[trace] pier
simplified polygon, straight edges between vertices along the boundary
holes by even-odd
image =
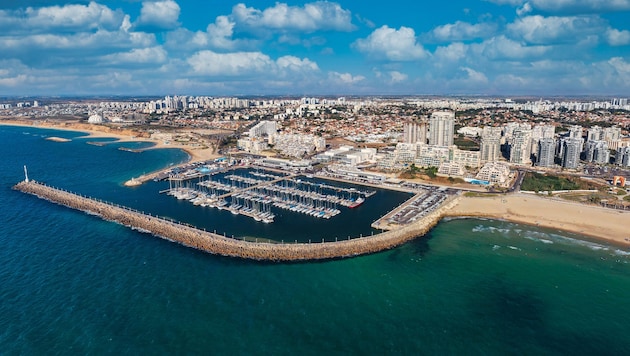
[[[169,189],[160,191],[181,200],[186,200],[196,205],[230,210],[232,213],[244,215],[265,223],[272,223],[276,215],[271,207],[296,212],[318,218],[329,219],[341,213],[338,205],[355,209],[376,192],[312,182],[305,180],[298,179],[299,174],[287,174],[279,175],[264,173],[257,170],[246,172],[247,176],[234,173],[224,176],[219,180],[213,180],[211,175],[206,175],[207,179],[195,183],[194,178],[184,178],[178,177],[169,179]]]
[[[456,203],[458,197],[453,197],[438,208],[414,222],[399,229],[384,232],[379,234],[345,240],[316,243],[278,243],[245,241],[224,236],[188,225],[146,214],[121,206],[83,196],[27,179],[13,186],[13,189],[74,209],[99,216],[104,219],[186,246],[217,255],[257,260],[278,261],[304,261],[343,258],[378,252],[393,248],[428,232]]]

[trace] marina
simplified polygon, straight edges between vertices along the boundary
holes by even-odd
[[[26,179],[15,185],[13,189],[74,209],[98,216],[109,221],[113,221],[141,232],[149,233],[161,238],[213,254],[257,260],[280,261],[297,261],[318,260],[349,257],[390,249],[425,233],[439,221],[448,209],[452,208],[456,201],[452,200],[414,223],[397,229],[367,236],[361,236],[346,240],[324,241],[313,243],[277,243],[267,239],[263,242],[232,238],[161,217],[148,214],[109,202],[80,195],[35,181],[29,179],[25,169]]]
[[[169,189],[161,191],[180,200],[187,200],[195,205],[228,210],[232,213],[247,216],[264,223],[272,223],[276,215],[276,209],[286,210],[310,216],[316,218],[329,219],[341,213],[340,207],[351,208],[356,208],[377,192],[373,190],[360,190],[356,188],[339,186],[313,181],[309,178],[287,173],[283,175],[256,168],[258,169],[240,169],[227,172],[213,172],[213,174],[189,174],[185,176],[169,176]]]

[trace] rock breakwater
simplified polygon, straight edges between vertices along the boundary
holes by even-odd
[[[333,242],[311,243],[277,243],[244,241],[227,237],[186,225],[149,215],[120,206],[75,194],[34,181],[23,181],[14,186],[15,189],[64,206],[99,216],[103,219],[116,222],[143,232],[148,232],[158,237],[213,254],[257,260],[278,261],[307,261],[350,257],[382,251],[395,247],[424,234],[434,226],[455,203],[455,199],[451,200],[438,209],[413,224],[371,236]]]

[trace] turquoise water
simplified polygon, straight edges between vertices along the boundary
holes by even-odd
[[[209,255],[11,190],[12,185],[23,178],[22,165],[27,164],[32,178],[83,193],[213,226],[218,225],[230,233],[256,236],[282,229],[282,221],[262,227],[249,219],[230,220],[214,211],[199,212],[199,208],[156,193],[160,184],[152,183],[132,190],[120,184],[130,177],[185,160],[187,155],[177,150],[152,150],[136,153],[117,150],[117,144],[93,147],[73,133],[0,126],[1,181],[0,238],[0,346],[3,354],[182,354],[507,354],[628,354],[630,341],[626,334],[630,326],[630,251],[583,240],[579,236],[499,221],[470,219],[441,222],[430,234],[393,250],[357,258],[325,262],[292,264],[260,263]],[[330,224],[323,233],[370,231],[348,214]],[[305,219],[296,226],[287,225],[291,235],[319,236]],[[405,197],[386,198],[375,196],[361,207],[366,213],[379,215],[376,205]],[[61,143],[44,140],[47,135],[73,138],[72,142]]]

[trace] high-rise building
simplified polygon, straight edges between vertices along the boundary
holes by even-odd
[[[577,138],[581,139],[582,137],[582,133],[583,129],[581,126],[577,125],[572,125],[569,129],[569,137],[572,138]]]
[[[433,112],[429,122],[429,145],[442,146],[452,146],[454,139],[454,129],[455,113],[448,111]]]
[[[537,165],[543,167],[551,167],[554,165],[556,142],[554,138],[543,138],[538,141],[537,158]]]
[[[425,120],[419,121],[407,120],[404,125],[403,143],[418,143],[427,144],[427,124]]]
[[[492,127],[488,126],[483,129],[481,137],[480,153],[481,157],[481,161],[486,162],[493,162],[498,160],[501,154],[500,148],[501,142],[501,127]]]
[[[616,150],[619,146],[621,142],[621,128],[616,126],[604,128],[602,134],[602,140],[606,141],[609,149]]]
[[[629,167],[630,165],[630,147],[625,146],[627,147],[620,147],[617,151],[615,159],[616,164],[625,167]]]
[[[587,130],[587,141],[600,140],[604,138],[603,132],[603,128],[599,126],[593,126]]]
[[[249,131],[249,137],[256,137],[267,136],[269,137],[275,135],[277,132],[277,123],[274,121],[270,121],[264,120],[253,126]]]
[[[526,165],[531,163],[531,135],[532,131],[529,129],[523,129],[519,128],[514,131],[512,141],[510,145],[510,162],[517,164],[522,164]]]
[[[577,168],[579,163],[581,150],[582,150],[582,139],[572,138],[564,138],[562,142],[563,149],[562,162],[562,167],[566,168],[573,169]]]
[[[532,128],[531,152],[531,154],[537,156],[538,152],[539,145],[538,144],[541,139],[546,138],[555,138],[555,127],[552,125],[537,125]]]
[[[610,154],[608,145],[606,141],[600,140],[594,140],[586,142],[585,157],[585,161],[603,164],[609,163]]]

